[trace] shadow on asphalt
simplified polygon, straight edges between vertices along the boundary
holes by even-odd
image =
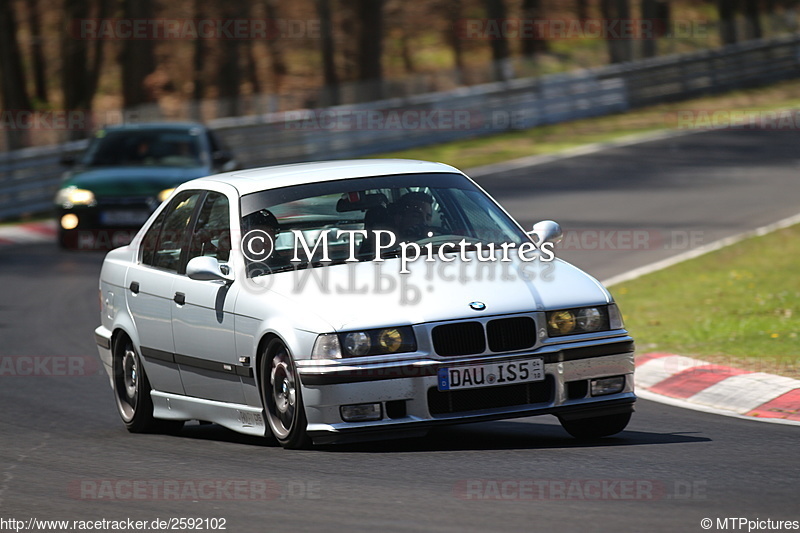
[[[710,442],[711,438],[694,436],[690,433],[662,433],[627,430],[615,436],[592,440],[578,440],[568,435],[559,425],[509,421],[499,421],[433,428],[426,437],[404,438],[347,444],[317,446],[313,450],[330,453],[397,453],[455,451],[588,448]],[[185,427],[176,437],[270,447],[278,447],[275,440],[243,435],[214,424],[200,425],[191,424]]]

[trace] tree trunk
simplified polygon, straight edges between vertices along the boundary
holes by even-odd
[[[279,34],[276,24],[279,19],[279,14],[277,8],[277,2],[274,0],[264,0],[265,11],[270,24],[273,35],[268,36],[266,43],[271,57],[271,68],[274,81],[274,92],[280,92],[283,84],[283,81],[288,72],[288,68],[285,59],[283,40]]]
[[[104,39],[97,39],[93,41],[93,53],[91,62],[87,68],[87,73],[88,101],[90,106],[93,98],[96,93],[98,87],[100,74],[102,67],[103,59],[104,43]],[[97,18],[102,20],[106,18],[108,5],[104,0],[98,0]]]
[[[30,0],[28,7],[28,23],[30,27],[31,37],[31,63],[33,70],[35,93],[36,100],[40,103],[47,103],[48,99],[46,81],[46,72],[45,61],[43,50],[40,15],[39,10],[40,8],[38,0]]]
[[[531,59],[537,54],[547,52],[548,46],[546,38],[548,36],[542,34],[540,30],[540,26],[534,25],[534,35],[530,38],[523,38],[522,43],[523,55]],[[541,0],[523,0],[522,17],[524,21],[534,21],[544,19],[544,15]]]
[[[31,109],[31,103],[26,88],[26,79],[16,35],[17,27],[13,6],[9,0],[0,0],[0,91],[2,95],[2,104],[4,109],[12,114],[11,120],[14,120],[13,114],[17,111],[27,111]],[[25,147],[27,140],[26,130],[11,128],[6,130],[6,141],[9,150]]]
[[[451,46],[453,53],[453,58],[454,66],[457,72],[458,84],[464,83],[464,65],[462,39],[461,31],[463,30],[461,17],[462,9],[462,0],[445,0],[444,7],[446,19],[448,22],[447,40]]]
[[[763,33],[760,18],[759,0],[744,0],[744,9],[746,21],[746,30],[745,39],[759,39],[763,37]]]
[[[576,4],[576,13],[578,20],[585,20],[589,18],[588,7],[588,0],[577,0]]]
[[[337,105],[340,103],[339,82],[335,61],[335,44],[333,36],[333,24],[330,6],[330,0],[316,0],[316,8],[320,23],[321,40],[320,41],[325,91],[328,105]]]
[[[153,100],[145,86],[145,80],[148,75],[155,71],[156,65],[154,50],[154,40],[148,39],[128,39],[123,41],[120,56],[123,104],[124,108],[131,108]],[[140,19],[151,20],[154,16],[153,0],[122,0],[123,19]],[[66,0],[70,3],[83,0]]]
[[[237,39],[222,39],[220,43],[220,54],[216,78],[216,83],[218,91],[218,116],[222,117],[237,116],[240,112],[240,90],[242,79],[242,71],[240,60],[241,41]],[[222,4],[221,19],[238,19],[247,17],[246,10],[242,17],[242,4],[232,3]]]
[[[736,4],[739,2],[735,0],[718,0],[718,8],[720,23],[720,37],[723,45],[734,44],[738,41],[735,16]]]
[[[510,50],[508,41],[506,35],[500,33],[490,40],[492,55],[494,81],[503,81],[511,77],[510,68]],[[485,0],[485,5],[487,17],[492,23],[496,23],[499,27],[503,27],[503,22],[508,18],[506,9],[505,0]]]
[[[69,33],[71,28],[75,27],[79,20],[90,18],[89,0],[65,0],[64,4],[66,23],[66,32],[63,36],[62,43],[62,85],[64,105],[66,110],[87,110],[90,104],[90,98],[88,98],[88,78],[85,71],[88,61],[88,48],[89,40],[77,38]]]
[[[609,33],[606,37],[607,45],[609,53],[609,61],[612,63],[618,63],[632,60],[633,56],[631,39],[625,37],[622,33],[618,34]],[[629,0],[601,0],[601,4],[602,18],[609,21],[619,20],[621,24],[614,27],[619,28],[630,20],[630,11]]]
[[[194,120],[202,121],[202,101],[205,96],[205,67],[207,55],[207,51],[205,45],[205,40],[201,38],[195,38],[193,45],[193,71],[192,116]],[[203,0],[194,0],[194,16],[196,20],[203,20],[205,16]]]
[[[383,0],[356,0],[356,7],[357,15],[360,23],[358,60],[359,68],[358,79],[364,83],[364,91],[362,100],[370,101],[382,98],[382,57],[383,17]]]
[[[641,10],[643,22],[649,30],[642,35],[641,49],[643,58],[649,58],[657,55],[657,43],[656,39],[659,34],[660,27],[664,24],[664,21],[658,19],[658,8],[656,0],[641,0]]]
[[[622,61],[629,61],[633,60],[633,39],[622,36],[617,40],[620,50]],[[616,0],[616,9],[618,18],[625,23],[631,22],[630,0]]]

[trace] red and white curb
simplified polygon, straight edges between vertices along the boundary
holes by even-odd
[[[55,221],[42,221],[5,226],[0,226],[0,246],[14,244],[49,242],[54,243],[57,231]]]
[[[800,380],[759,372],[752,372],[711,363],[683,356],[664,353],[649,353],[637,357],[635,377],[637,395],[643,398],[671,405],[717,414],[800,426]]]

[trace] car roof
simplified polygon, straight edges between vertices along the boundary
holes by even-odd
[[[186,183],[183,188],[202,188],[206,182],[226,183],[233,186],[243,195],[265,190],[301,184],[366,177],[406,174],[439,173],[462,173],[454,167],[445,164],[422,161],[397,159],[366,159],[362,160],[343,160],[292,164],[242,170],[200,178]]]

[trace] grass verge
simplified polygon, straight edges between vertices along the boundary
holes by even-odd
[[[621,308],[627,327],[635,339],[638,352],[670,352],[746,369],[774,373],[800,379],[800,276],[796,275],[800,257],[800,224],[764,236],[751,238],[731,246],[610,288]]]
[[[794,80],[761,88],[744,90],[679,102],[648,107],[621,114],[587,119],[482,137],[369,156],[427,160],[447,163],[462,169],[502,162],[526,156],[551,153],[591,143],[612,141],[625,136],[668,129],[687,128],[706,128],[710,127],[709,114],[715,111],[748,113],[800,107],[800,81]],[[679,120],[679,113],[689,111],[697,121]]]

